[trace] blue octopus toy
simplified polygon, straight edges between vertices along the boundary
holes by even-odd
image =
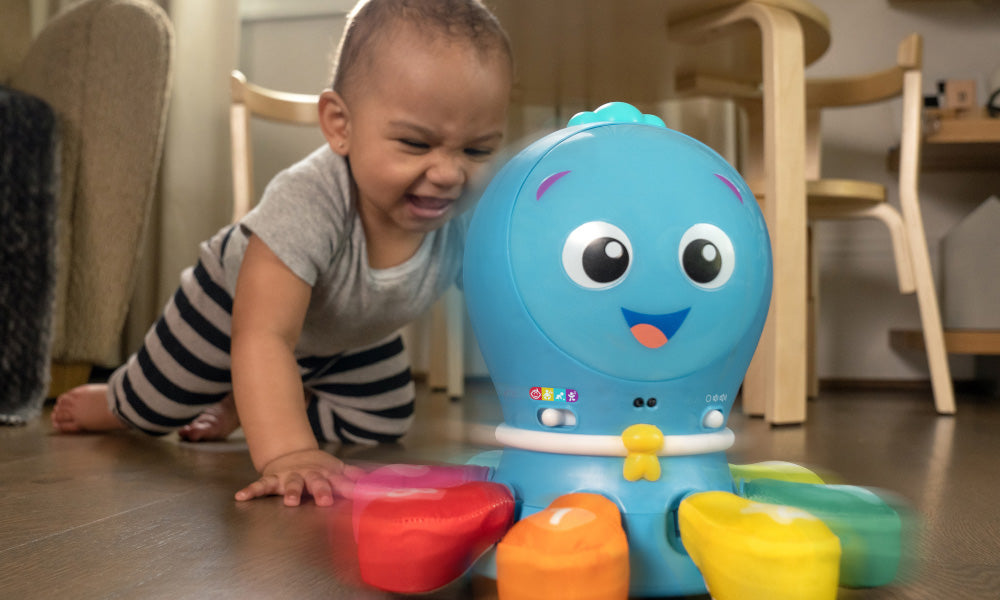
[[[567,127],[534,142],[504,166],[479,201],[468,234],[463,282],[471,320],[505,417],[495,436],[504,449],[483,466],[445,471],[422,467],[387,467],[361,483],[354,514],[363,577],[372,584],[399,592],[423,592],[457,578],[477,557],[476,571],[496,579],[501,600],[657,597],[710,593],[718,600],[835,598],[839,586],[879,586],[893,581],[900,563],[903,523],[899,511],[869,489],[826,484],[810,470],[787,463],[730,466],[725,455],[735,436],[725,425],[768,314],[772,272],[768,230],[752,193],[735,169],[706,146],[623,103],[613,103],[574,117]]]

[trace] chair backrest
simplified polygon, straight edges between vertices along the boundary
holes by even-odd
[[[919,204],[918,188],[920,168],[920,157],[922,141],[923,107],[922,72],[920,62],[921,47],[919,36],[915,36],[917,40],[916,63],[905,68],[903,78],[903,96],[902,125],[900,142],[899,189],[900,208],[904,218],[911,228],[910,235],[924,235],[923,221]]]
[[[897,64],[887,69],[857,76],[834,78],[817,78],[807,80],[806,91],[808,140],[807,177],[814,179],[819,177],[820,144],[819,125],[821,111],[825,109],[860,106],[889,100],[903,96],[903,107],[900,146],[900,186],[912,187],[915,195],[919,168],[922,109],[922,38],[919,34],[913,33],[904,38],[897,47]]]
[[[882,101],[899,96],[904,90],[904,76],[907,72],[918,71],[922,68],[922,38],[919,34],[913,33],[906,37],[897,47],[897,64],[887,69],[863,75],[839,78],[821,78],[807,80],[806,98],[807,106],[811,108],[825,108],[855,106]]]
[[[318,96],[277,91],[249,83],[242,72],[235,70],[230,75],[231,94],[230,121],[233,187],[233,213],[232,218],[234,222],[250,211],[256,200],[253,187],[253,158],[250,124],[251,116],[288,124],[311,125],[318,123]]]

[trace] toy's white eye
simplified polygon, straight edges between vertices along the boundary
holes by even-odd
[[[564,245],[562,259],[564,269],[571,279],[580,286],[591,289],[605,289],[615,286],[624,279],[630,268],[632,252],[631,242],[622,230],[606,222],[592,221],[579,226],[569,235]]]
[[[735,264],[735,254],[732,243],[728,236],[717,226],[701,222],[691,227],[683,234],[679,246],[679,256],[680,264],[684,272],[693,284],[703,289],[715,289],[726,283],[732,275]]]

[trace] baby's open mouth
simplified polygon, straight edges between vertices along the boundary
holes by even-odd
[[[416,195],[410,194],[407,198],[409,202],[419,216],[426,218],[437,218],[444,214],[451,206],[455,202],[452,199],[429,196]]]

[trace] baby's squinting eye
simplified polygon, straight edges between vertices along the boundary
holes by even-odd
[[[683,271],[693,284],[702,289],[715,289],[720,287],[730,279],[735,265],[735,253],[730,238],[717,226],[701,222],[689,228],[683,235],[680,242],[678,257]]]
[[[401,144],[412,149],[421,150],[425,150],[429,148],[429,144],[415,140],[409,139],[398,139]]]
[[[620,228],[605,222],[595,221],[582,224],[570,233],[564,245],[562,259],[564,270],[574,282],[583,287],[591,289],[605,289],[615,286],[625,278],[631,265],[632,248],[630,240]]]
[[[489,157],[493,155],[494,151],[492,149],[476,148],[468,148],[464,150],[465,154],[471,158],[476,159],[484,159]]]

